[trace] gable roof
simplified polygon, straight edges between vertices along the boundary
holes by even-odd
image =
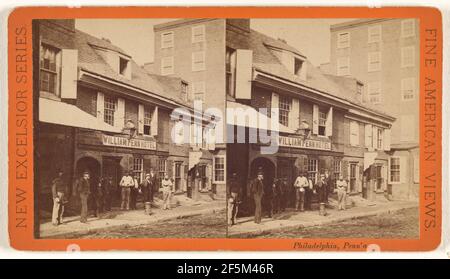
[[[98,38],[76,29],[75,36],[75,43],[78,50],[78,65],[81,69],[99,76],[148,92],[149,95],[154,94],[165,98],[184,106],[191,104],[182,99],[180,92],[174,84],[178,82],[181,87],[181,79],[175,78],[162,77],[150,74],[139,66],[134,60],[120,48],[105,40]],[[130,58],[131,72],[131,80],[122,76],[108,64],[96,48],[97,47],[102,48],[109,51],[113,51],[126,56]]]
[[[276,56],[267,46],[272,44],[275,40],[280,48],[296,53],[301,53],[299,50],[293,51],[295,48],[252,29],[251,28],[250,33],[249,47],[253,52],[253,66],[256,70],[285,79],[290,81],[322,92],[328,95],[336,97],[356,105],[361,106],[374,112],[380,114],[390,117],[393,117],[375,108],[369,104],[362,103],[355,99],[354,91],[350,91],[345,87],[340,85],[328,77],[320,69],[316,67],[308,60],[305,61],[307,69],[306,74],[306,80],[302,79],[288,70]]]

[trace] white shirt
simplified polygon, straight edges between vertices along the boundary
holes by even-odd
[[[302,176],[298,176],[295,181],[294,186],[294,187],[301,188],[305,187],[309,187],[309,184],[307,178]]]
[[[130,187],[135,185],[134,180],[132,176],[123,176],[120,182],[120,186],[125,187]]]

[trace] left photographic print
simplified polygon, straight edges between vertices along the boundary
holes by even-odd
[[[201,19],[184,21],[175,19],[47,19],[33,21],[33,69],[34,113],[35,237],[48,239],[87,238],[226,238],[226,206],[225,163],[226,145],[215,139],[219,128],[223,134],[222,118],[208,111],[225,109],[225,75],[207,74],[206,69],[222,60],[221,44],[225,48],[224,35],[219,33],[206,39],[205,28],[223,30],[222,21],[204,23]],[[205,88],[206,79],[213,83],[211,87]]]

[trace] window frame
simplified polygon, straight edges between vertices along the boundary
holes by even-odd
[[[382,41],[382,26],[380,25],[373,25],[368,27],[368,44],[373,43],[378,43]],[[374,34],[372,34],[374,30],[379,30],[378,33],[378,40],[372,40],[373,36],[372,35]]]
[[[405,102],[414,101],[415,99],[416,92],[415,87],[415,79],[411,77],[407,77],[409,78],[405,78],[401,79],[401,93],[402,101],[407,101]],[[407,83],[410,83],[411,87],[410,89],[405,88]],[[411,92],[410,94],[406,95],[405,92],[405,91],[410,90]],[[408,96],[410,95],[413,97],[409,98],[405,98],[405,96]]]
[[[166,49],[175,47],[174,46],[174,31],[169,31],[161,33],[161,49]],[[171,35],[171,40],[168,42],[164,40],[164,36],[166,35]]]
[[[279,106],[278,105],[279,111],[279,123],[287,127],[289,127],[289,115],[292,108],[292,98],[288,96],[280,95],[279,98],[279,102],[278,100]]]
[[[381,82],[379,81],[375,81],[373,82],[369,82],[368,85],[367,96],[368,94],[368,102],[370,103],[377,104],[381,103],[381,96],[382,92],[381,87]],[[375,84],[378,84],[378,90],[377,94],[372,94],[373,85]],[[376,95],[378,96],[378,100],[376,102],[372,101],[371,96],[372,95]]]
[[[349,31],[344,31],[346,32],[339,32],[337,35],[337,49],[342,49],[349,48],[350,46],[350,40],[351,36]],[[348,40],[343,42],[341,41],[341,37],[343,34],[347,34],[348,36]]]
[[[316,183],[317,179],[318,172],[318,168],[319,160],[314,158],[308,158],[307,171],[307,175],[308,181],[311,177],[312,174],[314,177],[314,179],[312,179],[313,185]],[[315,166],[314,170],[312,167],[314,167]],[[311,164],[312,163],[314,164]]]
[[[104,94],[104,98],[103,103],[104,101],[103,116],[103,121],[108,124],[112,126],[114,126],[116,120],[115,117],[115,112],[117,111],[118,105],[118,99],[117,97],[106,94]],[[112,123],[108,122],[112,120]]]
[[[49,44],[43,43],[40,44],[39,61],[39,91],[47,93],[55,96],[60,98],[61,94],[60,85],[61,87],[61,80],[60,82],[61,76],[61,49]],[[43,53],[47,50],[54,53],[54,59],[55,69],[53,70],[49,68],[44,67],[44,60]],[[54,77],[48,80],[48,90],[44,90],[42,85],[43,77],[44,76],[43,72],[49,76]],[[54,92],[50,92],[50,84],[53,83]]]
[[[416,30],[415,24],[415,20],[413,19],[406,19],[401,21],[401,38],[404,38],[415,37]],[[405,31],[405,25],[407,24],[411,24],[412,26],[411,31],[412,29],[411,34],[407,34]]]
[[[139,175],[139,182],[142,182],[144,178],[144,165],[143,158],[141,157],[133,157],[133,179],[137,172]],[[136,167],[137,166],[139,167]]]
[[[318,119],[318,136],[326,137],[326,123],[328,115],[328,112],[323,109],[324,108],[319,107],[318,114],[319,114]],[[322,124],[324,125],[321,125]]]
[[[154,108],[147,105],[144,105],[144,110],[143,127],[144,125],[143,134],[145,136],[151,136],[151,124],[153,116]],[[148,135],[146,132],[145,134],[146,128],[147,125],[148,127]]]
[[[206,70],[206,52],[203,50],[199,51],[196,51],[192,52],[191,63],[191,69],[193,72],[204,71]],[[195,60],[197,54],[201,54],[202,58],[201,63],[200,62],[196,62],[196,58]],[[202,66],[197,66],[200,65]]]
[[[391,156],[389,159],[389,183],[392,184],[400,184],[401,182],[401,160],[400,156]],[[398,160],[398,170],[397,168],[394,170],[397,174],[398,172],[398,181],[394,181],[392,178],[393,172],[393,165],[392,160],[394,159]]]
[[[226,183],[226,155],[215,155],[213,158],[213,174],[212,172],[213,179],[213,183],[217,183],[219,184]],[[223,180],[217,180],[216,177],[216,170],[217,172],[216,164],[216,160],[218,159],[222,159],[223,161],[223,170],[219,168],[219,170],[223,171]]]
[[[373,52],[368,52],[367,61],[367,66],[368,64],[367,71],[370,72],[376,72],[381,71],[382,67],[382,58],[381,51],[371,51]],[[377,55],[378,57],[378,63],[373,63],[373,56],[371,55]],[[379,65],[377,67],[373,66],[375,65]]]
[[[206,40],[206,38],[205,25],[196,25],[191,27],[191,43],[196,43],[205,42]],[[198,34],[197,37],[193,31],[197,29],[201,29],[202,31],[202,36],[201,40],[198,40]]]
[[[415,46],[406,46],[401,48],[401,67],[403,68],[414,67],[416,63],[415,60]],[[410,63],[406,63],[405,58],[407,51],[411,51],[410,56],[411,54],[411,61]]]
[[[337,70],[337,75],[340,76],[346,76],[350,75],[350,58],[348,57],[339,57],[337,60],[337,66],[336,64]],[[345,59],[346,62],[343,64],[346,64],[346,67],[344,68],[342,67],[342,63]],[[345,71],[341,70],[343,69],[347,69]]]

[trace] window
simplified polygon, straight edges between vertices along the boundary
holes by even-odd
[[[151,135],[151,128],[152,116],[153,108],[148,106],[144,106],[144,130],[143,134],[146,135]]]
[[[174,61],[173,57],[163,57],[161,61],[161,75],[169,75],[174,73]]]
[[[104,122],[110,125],[114,126],[114,116],[116,109],[117,99],[113,97],[106,95],[104,97]]]
[[[368,29],[368,43],[382,42],[381,41],[381,25],[377,25],[375,26],[370,26]]]
[[[294,74],[303,79],[306,79],[305,62],[306,61],[296,58],[294,58]]]
[[[362,99],[363,94],[364,86],[362,83],[358,82],[357,81],[356,90],[356,97],[359,102],[362,102],[363,97]]]
[[[342,57],[337,60],[337,75],[339,76],[343,76],[350,75],[350,68],[349,61],[350,61],[349,57]]]
[[[214,159],[214,182],[225,182],[225,157],[223,156],[215,156]]]
[[[143,169],[143,159],[141,158],[133,158],[133,171],[134,175],[139,177],[139,179],[138,183],[144,179],[143,174],[144,176]]]
[[[415,47],[413,46],[409,46],[407,47],[402,47],[401,50],[401,67],[413,67],[415,63],[415,56],[414,58],[415,52]]]
[[[119,57],[119,73],[124,76],[127,76],[129,64],[129,60],[125,59],[126,58]]]
[[[369,102],[374,103],[380,103],[381,101],[381,89],[380,82],[372,82],[368,84],[368,92]]]
[[[412,19],[406,19],[408,20],[403,20],[401,23],[401,36],[402,38],[411,37],[415,36],[415,21]]]
[[[350,163],[350,165],[349,184],[350,184],[349,187],[350,192],[356,192],[357,172],[357,163]]]
[[[383,142],[383,129],[379,128],[377,130],[377,149],[380,150],[384,149]]]
[[[338,180],[341,173],[341,160],[337,159],[336,160],[335,158],[333,167],[334,171],[334,179],[335,189],[336,187],[336,181]]]
[[[321,109],[319,109],[319,120],[318,131],[318,135],[325,136],[326,129],[327,113],[327,112]]]
[[[230,48],[227,47],[226,54],[226,90],[227,94],[234,97],[235,96],[234,91],[235,93],[235,78],[236,56],[236,52],[234,49]]]
[[[399,183],[400,181],[400,158],[398,157],[391,157],[390,160],[390,181],[394,183]]]
[[[159,182],[161,186],[161,182],[164,177],[166,173],[167,167],[167,160],[162,158],[161,157],[158,161],[158,170]]]
[[[182,190],[181,187],[181,178],[182,180],[181,174],[182,162],[178,162],[178,161],[174,163],[174,183],[175,191],[177,191],[178,192]]]
[[[181,81],[181,96],[184,101],[187,101],[188,99],[188,83],[183,81]]]
[[[41,45],[40,52],[40,90],[50,93],[60,97],[59,90],[59,86],[60,64],[60,51],[56,48],[46,45]]]
[[[414,78],[406,78],[401,80],[401,84],[402,100],[405,101],[414,100],[415,96],[414,82]]]
[[[346,48],[350,47],[350,33],[348,32],[341,32],[343,33],[338,33],[337,38],[337,48]]]
[[[205,82],[201,81],[199,82],[195,82],[192,84],[192,88],[193,98],[195,100],[199,100],[204,101],[205,89]]]
[[[291,109],[292,102],[291,98],[284,96],[280,96],[279,99],[279,123],[283,125],[288,127],[289,125],[289,113]]]
[[[381,52],[369,52],[368,55],[368,70],[369,72],[380,71],[381,69]]]
[[[199,25],[201,26],[196,26],[192,27],[192,43],[196,43],[205,41],[205,26],[203,25]]]
[[[170,48],[174,46],[174,33],[172,32],[166,32],[161,34],[161,47],[162,49],[166,48]]]
[[[317,175],[318,171],[318,160],[316,159],[309,159],[308,162],[308,179],[312,180],[313,184],[313,186],[316,182]]]
[[[192,71],[201,71],[205,70],[205,52],[203,51],[192,52]]]
[[[350,121],[350,145],[353,146],[358,146],[359,144],[359,125],[357,121]]]
[[[376,177],[376,190],[378,191],[382,190],[383,186],[383,184],[382,165],[376,165],[375,168],[376,174],[375,179]]]

